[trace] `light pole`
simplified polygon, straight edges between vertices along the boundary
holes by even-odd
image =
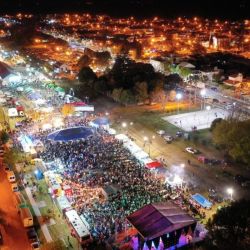
[[[231,202],[233,199],[233,197],[232,197],[234,190],[231,188],[229,188],[228,187],[227,192],[230,196]]]
[[[179,102],[182,98],[182,94],[181,93],[177,93],[176,96],[178,108],[178,114],[179,112]]]
[[[123,127],[127,136],[127,128],[126,130],[127,126],[127,123],[125,122],[122,123],[122,129]]]
[[[144,148],[145,147],[147,143],[149,147],[149,158],[150,156],[150,147],[152,143],[152,140],[156,138],[155,137],[153,134],[152,139],[151,141],[147,136],[144,136],[143,138],[144,144]]]
[[[201,105],[201,111],[203,108],[204,99],[206,92],[206,90],[204,89],[203,88],[200,92],[201,98],[202,96]]]
[[[209,115],[210,111],[207,115],[207,127],[209,123]],[[211,106],[206,106],[206,110],[209,111],[211,110]]]

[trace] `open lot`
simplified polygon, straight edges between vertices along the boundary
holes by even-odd
[[[214,108],[210,110],[204,110],[186,113],[178,114],[170,116],[167,116],[163,117],[164,120],[169,122],[170,123],[183,130],[188,131],[192,131],[192,128],[195,126],[198,130],[205,129],[210,127],[212,122],[217,118],[220,118],[224,119],[229,116],[229,112],[225,110],[218,108]]]

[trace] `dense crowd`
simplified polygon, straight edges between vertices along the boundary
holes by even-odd
[[[180,189],[175,190],[165,184],[165,182],[139,162],[123,145],[123,143],[102,129],[98,129],[93,135],[83,140],[79,140],[64,142],[58,142],[47,140],[47,135],[52,130],[46,131],[33,132],[32,137],[43,142],[44,150],[39,156],[46,162],[59,162],[63,167],[63,184],[71,187],[73,192],[70,202],[80,215],[83,215],[90,227],[90,231],[94,239],[101,241],[113,241],[116,234],[125,230],[127,225],[125,220],[126,216],[147,204],[163,201],[167,199],[174,193],[181,197],[184,191]],[[77,118],[73,118],[64,120],[64,127],[71,127],[83,125],[88,125],[90,121],[94,117],[82,118]],[[31,132],[32,122],[29,122],[22,131]],[[187,207],[181,198],[178,203]],[[107,191],[112,189],[112,192]]]
[[[101,129],[96,134],[84,140],[80,140],[68,142],[60,142],[44,141],[45,150],[41,156],[45,162],[60,159],[64,167],[64,177],[68,182],[76,184],[81,187],[80,191],[77,187],[77,193],[85,193],[88,188],[94,189],[100,187],[104,189],[111,186],[116,188],[116,192],[109,193],[105,200],[100,193],[90,203],[90,199],[85,199],[80,195],[74,195],[74,204],[79,214],[83,214],[90,226],[92,235],[97,238],[102,239],[107,239],[116,233],[124,230],[126,216],[146,204],[163,201],[163,191],[166,187],[164,183],[155,178],[155,176],[131,155],[129,151],[123,147],[122,143]]]

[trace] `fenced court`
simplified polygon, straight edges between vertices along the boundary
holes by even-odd
[[[168,116],[163,117],[163,119],[185,131],[192,131],[195,126],[197,130],[205,129],[210,127],[212,122],[217,118],[221,118],[225,119],[229,114],[229,112],[225,110],[218,108],[212,108],[214,109],[206,110],[202,110],[198,111],[179,114]]]

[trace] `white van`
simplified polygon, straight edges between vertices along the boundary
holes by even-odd
[[[8,171],[7,174],[7,178],[10,183],[12,183],[16,182],[16,178],[14,172],[12,171]]]
[[[29,208],[27,207],[24,207],[20,208],[20,215],[23,225],[25,228],[33,226],[33,217],[31,213]]]

